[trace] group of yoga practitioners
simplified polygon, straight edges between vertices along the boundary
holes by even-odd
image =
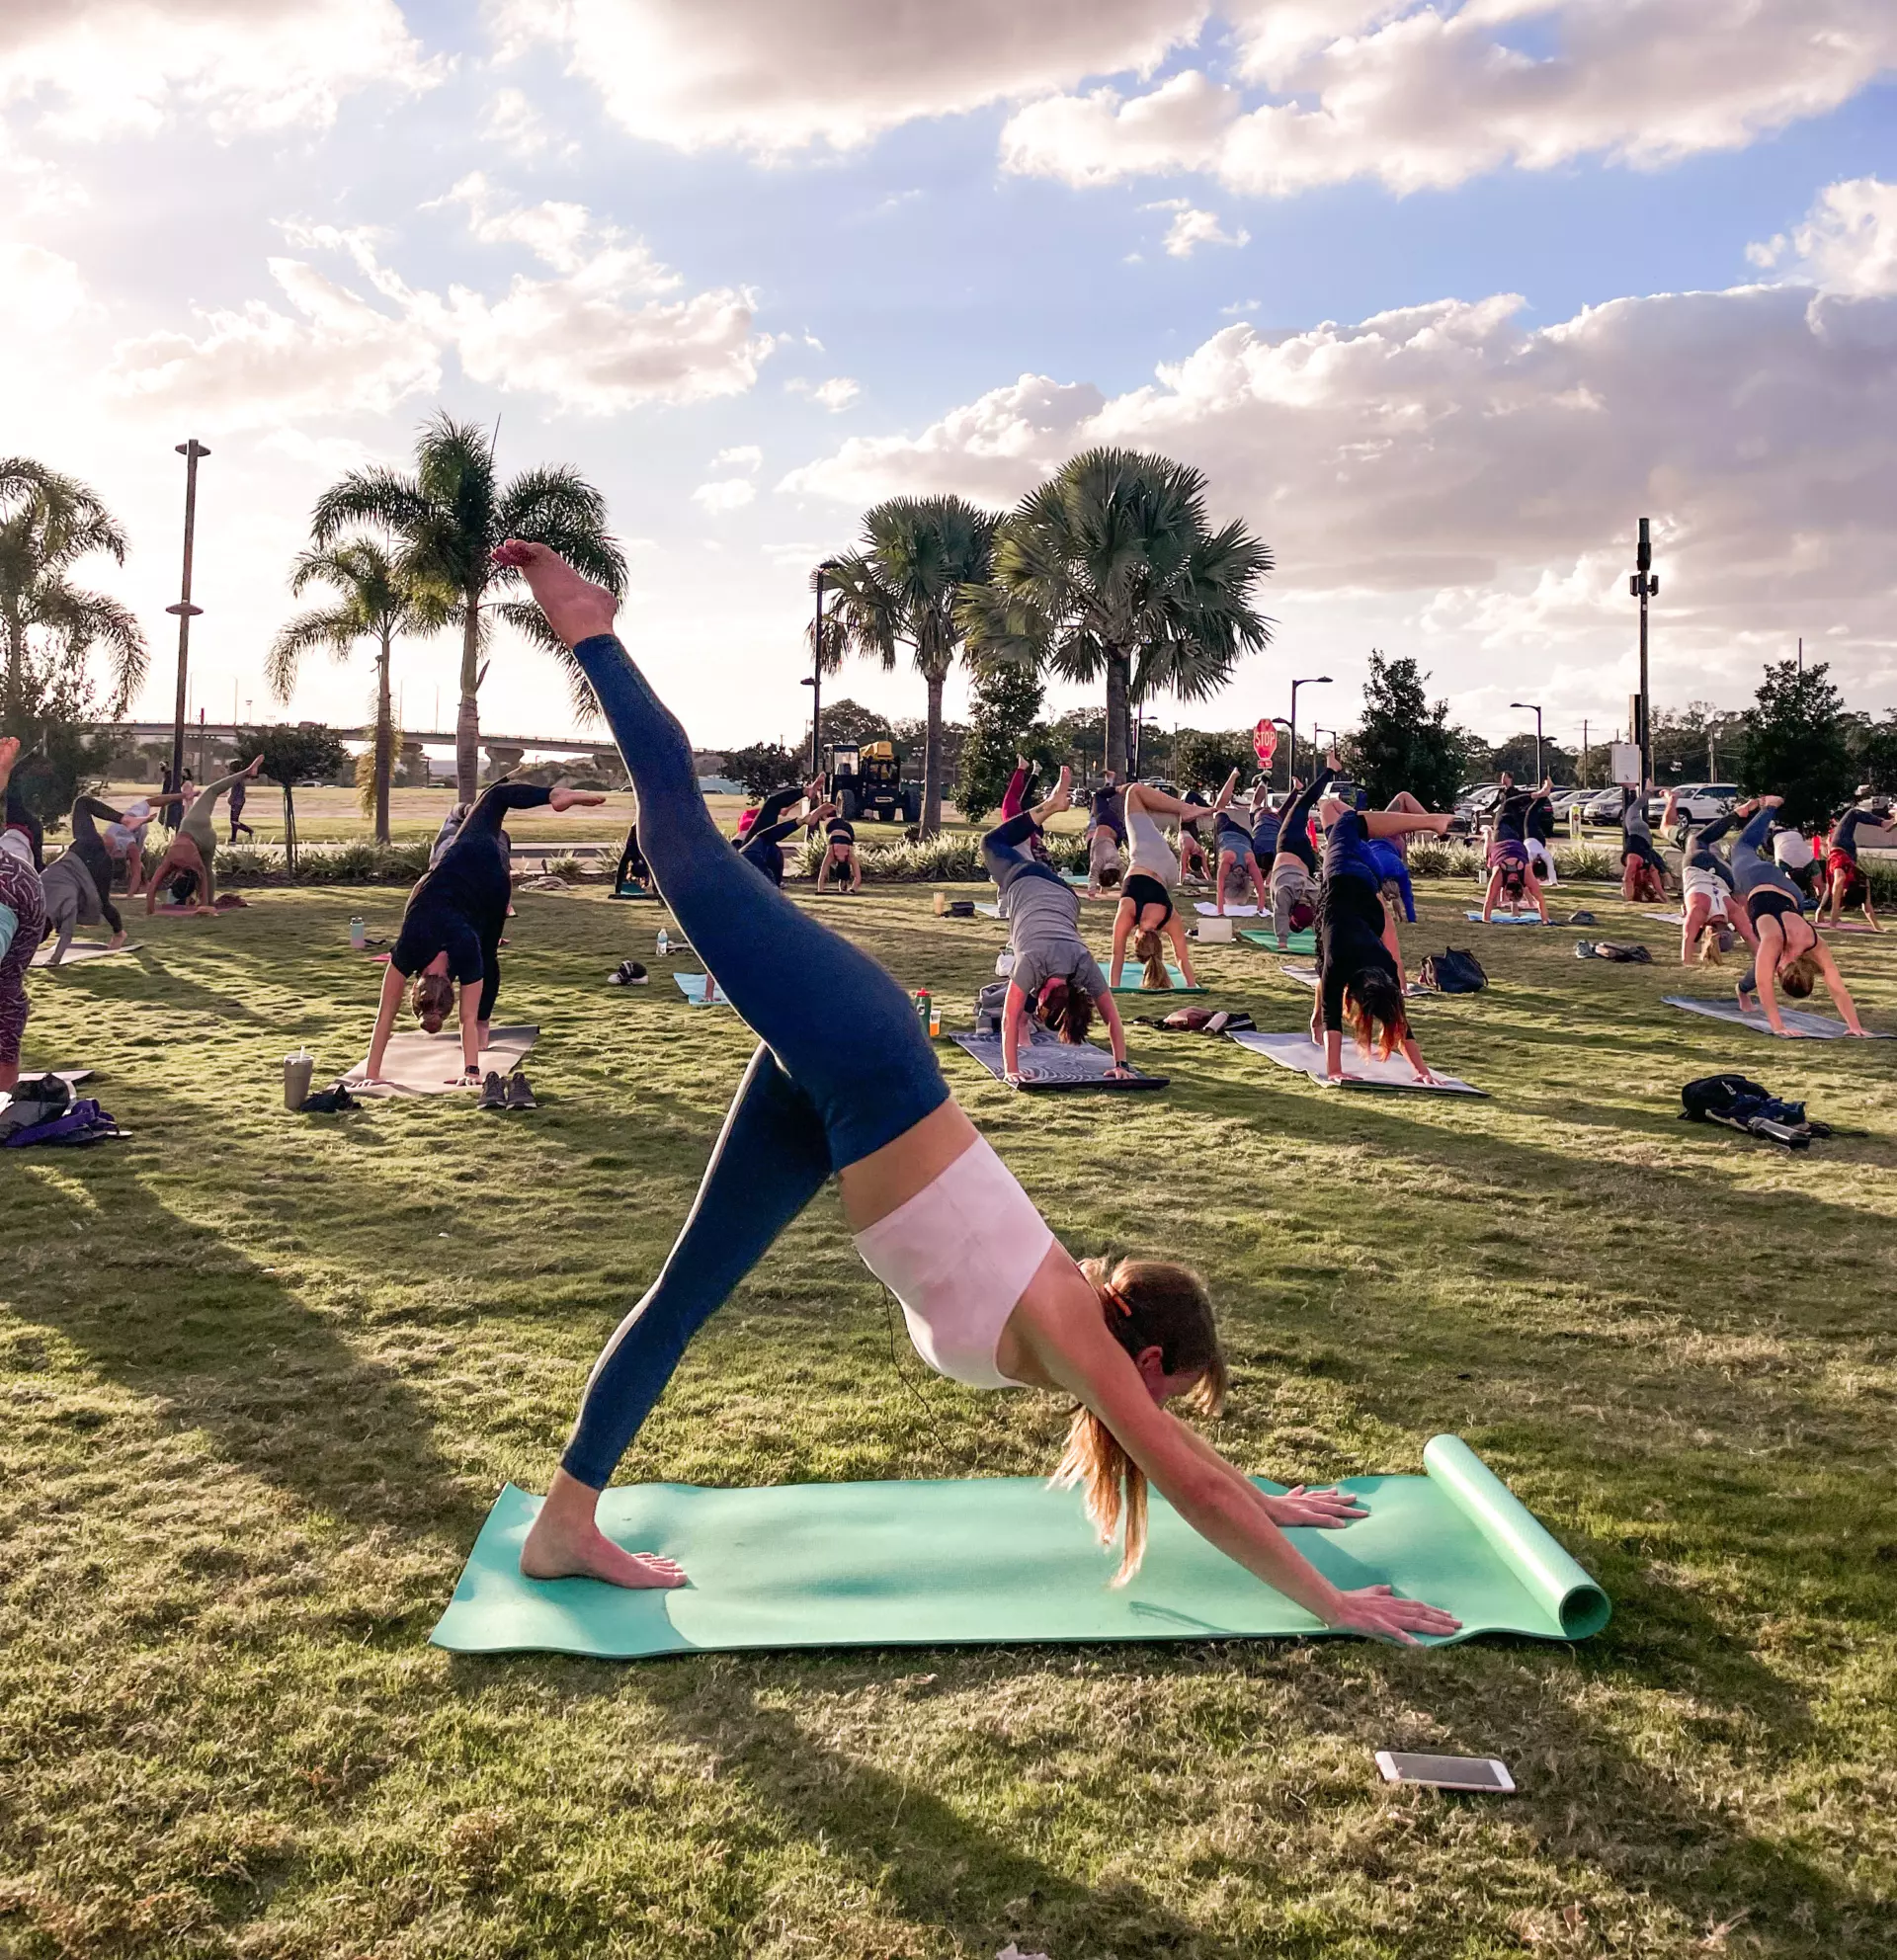
[[[1167,1259],[1075,1260],[953,1098],[908,997],[878,962],[783,896],[784,840],[827,826],[818,882],[861,883],[853,834],[813,782],[768,799],[734,845],[716,829],[698,786],[691,744],[614,634],[616,600],[539,544],[509,542],[496,557],[518,571],[591,685],[628,768],[639,810],[627,850],[758,1040],[683,1228],[656,1280],[611,1336],[587,1382],[570,1440],[520,1556],[530,1579],[588,1577],[627,1588],[673,1588],[688,1576],[669,1558],[617,1545],[597,1525],[597,1502],[699,1330],[833,1176],[861,1258],[900,1304],[917,1351],[939,1373],[974,1388],[1055,1390],[1076,1405],[1056,1479],[1082,1489],[1087,1515],[1128,1579],[1143,1557],[1149,1483],[1212,1545],[1327,1624],[1403,1642],[1456,1630],[1450,1614],[1378,1586],[1340,1590],[1283,1535],[1287,1526],[1343,1527],[1365,1511],[1330,1488],[1266,1496],[1174,1412],[1217,1413],[1228,1376],[1207,1287],[1190,1267]],[[1219,911],[1235,872],[1280,942],[1314,927],[1318,968],[1310,1027],[1330,1078],[1347,1077],[1346,1035],[1362,1056],[1403,1054],[1419,1082],[1434,1082],[1410,1028],[1395,912],[1415,918],[1403,841],[1448,827],[1407,795],[1385,810],[1361,810],[1335,793],[1335,756],[1276,813],[1262,792],[1238,808],[1236,772],[1210,799],[1110,780],[1091,805],[1090,889],[1116,892],[1110,972],[1104,973],[1080,933],[1080,893],[1052,864],[1042,829],[1073,802],[1069,771],[1031,807],[1024,758],[982,850],[1008,925],[1010,963],[1000,1023],[1005,1073],[1031,1081],[1035,1038],[1084,1042],[1098,1021],[1123,1074],[1127,1044],[1113,995],[1129,948],[1153,988],[1195,975],[1175,896],[1189,865],[1212,872]],[[511,885],[502,824],[510,810],[600,804],[589,792],[501,781],[473,803],[412,892],[383,977],[366,1074],[378,1076],[404,996],[430,1034],[456,1021],[465,1079],[477,1079],[495,1001]],[[1723,924],[1755,953],[1740,991],[1782,1032],[1779,1000],[1804,998],[1822,977],[1853,1033],[1864,1031],[1791,872],[1765,853],[1775,797],[1690,833],[1681,875],[1686,905],[1683,956]],[[132,855],[150,803],[120,811],[81,797],[54,900],[42,881],[39,828],[11,796],[0,840],[0,1089],[18,1079],[27,963],[44,932],[100,916],[123,937],[112,901],[113,858]],[[1547,908],[1534,858],[1547,783],[1528,791],[1506,785],[1491,844],[1485,917],[1501,899]],[[201,910],[214,903],[214,803],[256,773],[256,763],[200,790],[145,887],[189,877]],[[1641,799],[1630,797],[1623,827],[1628,883],[1659,867]],[[1822,861],[1834,912],[1855,865],[1856,822],[1846,818]],[[7,786],[19,744],[0,740],[0,790]],[[1727,858],[1714,848],[1744,819]]]

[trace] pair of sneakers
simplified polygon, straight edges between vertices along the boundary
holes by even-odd
[[[518,1068],[506,1079],[497,1071],[488,1071],[484,1080],[478,1107],[488,1110],[530,1110],[537,1106],[524,1072]]]

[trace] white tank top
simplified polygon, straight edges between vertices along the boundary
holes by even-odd
[[[996,1362],[1000,1334],[1055,1240],[1036,1207],[985,1139],[979,1137],[930,1184],[854,1238],[859,1256],[900,1302],[912,1341],[923,1360],[938,1373],[975,1388],[998,1389],[1024,1385],[1000,1373]]]
[[[1125,807],[1125,818],[1130,849],[1129,869],[1157,879],[1170,890],[1179,883],[1181,872],[1180,864],[1153,815],[1135,805],[1129,797]]]

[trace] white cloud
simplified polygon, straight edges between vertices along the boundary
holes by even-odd
[[[736,468],[754,472],[761,468],[763,457],[762,448],[755,444],[724,449],[714,455],[712,467]]]
[[[302,262],[275,257],[268,269],[292,311],[257,299],[240,309],[213,309],[199,313],[200,334],[164,331],[123,341],[107,373],[108,390],[124,400],[190,406],[211,430],[268,427],[303,418],[387,413],[409,394],[439,388],[442,376],[438,340],[411,318],[392,318]]]
[[[1171,46],[1192,39],[1207,11],[1206,0],[966,0],[956,9],[905,1],[866,14],[857,0],[570,0],[555,8],[540,0],[501,0],[496,17],[504,54],[548,40],[565,49],[570,69],[598,87],[609,113],[633,133],[686,148],[727,143],[772,153],[818,142],[849,148],[909,120],[963,112],[996,101],[1071,85],[1087,75],[1150,70]]]
[[[483,140],[517,159],[526,160],[552,154],[563,157],[574,154],[578,146],[568,139],[555,136],[526,92],[510,86],[498,89],[483,111],[479,126]]]
[[[1718,666],[1767,637],[1830,629],[1887,682],[1897,644],[1897,568],[1888,549],[1889,513],[1897,507],[1897,298],[1842,297],[1786,286],[1613,300],[1547,328],[1526,327],[1517,297],[1415,306],[1349,325],[1268,336],[1243,323],[1225,327],[1148,385],[1113,398],[1031,375],[953,411],[914,438],[857,438],[786,478],[783,488],[863,506],[891,494],[952,491],[1003,506],[1075,451],[1098,443],[1158,449],[1207,469],[1215,515],[1243,514],[1279,555],[1273,599],[1323,595],[1338,608],[1368,597],[1477,664],[1533,654],[1609,668],[1625,655],[1624,579],[1634,517],[1652,515],[1665,536],[1667,648]]]
[[[1164,243],[1164,249],[1168,255],[1187,260],[1200,246],[1242,247],[1249,242],[1250,234],[1242,228],[1227,233],[1216,215],[1209,211],[1188,207],[1177,212],[1170,225]]]
[[[754,484],[745,477],[704,482],[692,492],[692,499],[711,516],[721,516],[751,504],[757,495]]]
[[[67,328],[94,309],[77,264],[60,255],[28,243],[0,241],[0,335],[8,341],[45,338]]]
[[[91,139],[126,133],[152,134],[188,116],[219,135],[331,122],[344,96],[371,86],[412,95],[436,79],[395,0],[194,0],[182,7],[173,0],[8,0],[0,10],[0,103],[31,102],[50,128],[61,135]]]
[[[861,394],[860,384],[850,377],[836,376],[815,384],[802,377],[794,377],[784,384],[787,393],[805,396],[830,413],[839,413],[851,406]]]
[[[1897,293],[1897,185],[1866,177],[1831,185],[1820,194],[1805,221],[1787,238],[1781,234],[1766,244],[1749,246],[1748,259],[1765,270],[1786,266],[1789,280],[1845,294],[1877,295]]]
[[[1085,186],[1165,171],[1208,172],[1236,191],[1276,197],[1368,176],[1400,192],[1447,187],[1506,165],[1541,170],[1589,154],[1649,168],[1707,151],[1742,147],[1762,134],[1837,107],[1897,64],[1897,12],[1884,0],[1385,0],[1385,4],[1284,5],[1281,0],[1227,0],[1220,10],[1239,33],[1238,75],[1277,99],[1253,102],[1242,89],[1191,68],[1132,96],[1111,87],[1031,101],[1013,116],[1001,137],[1006,167]],[[1523,33],[1554,39],[1552,53],[1524,51]]]

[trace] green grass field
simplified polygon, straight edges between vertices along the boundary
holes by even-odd
[[[1496,987],[1417,1010],[1425,1054],[1495,1092],[1481,1104],[1325,1093],[1227,1044],[1133,1029],[1134,1056],[1174,1084],[1142,1099],[1017,1098],[945,1049],[953,1086],[1075,1252],[1154,1249],[1197,1263],[1218,1295],[1238,1391],[1213,1440],[1248,1468],[1289,1480],[1415,1468],[1433,1431],[1464,1434],[1614,1595],[1612,1626],[1578,1649],[1494,1641],[1429,1654],[1345,1642],[708,1657],[640,1665],[448,1658],[425,1640],[499,1485],[544,1488],[598,1343],[651,1275],[683,1214],[749,1044],[734,1016],[689,1011],[652,955],[657,908],[524,893],[506,968],[503,1018],[538,1021],[537,1115],[497,1119],[447,1099],[320,1119],[282,1111],[279,1061],[305,1040],[332,1076],[362,1055],[379,970],[347,948],[350,914],[391,933],[400,892],[270,890],[218,921],[137,921],[138,953],[35,976],[29,1063],[85,1067],[133,1139],[84,1154],[0,1154],[0,1955],[487,1960],[531,1956],[992,1956],[1009,1943],[1061,1960],[1889,1954],[1897,1900],[1897,1515],[1893,1515],[1897,1044],[1776,1043],[1668,1011],[1674,936],[1590,890],[1604,932],[1651,943],[1652,969],[1576,961],[1575,934],[1465,925],[1466,889],[1429,886],[1411,951],[1475,943]],[[622,1474],[708,1483],[1036,1473],[1052,1465],[1066,1412],[1049,1396],[980,1396],[920,1373],[825,1196],[701,1338]],[[938,920],[916,886],[828,903],[897,975],[964,1010],[1000,939],[994,922]],[[1737,1064],[1848,1132],[1803,1159],[1676,1119],[1680,1082]],[[1522,1793],[1480,1801],[1382,1786],[1370,1756],[1380,1746],[1501,1755]],[[1246,944],[1203,954],[1215,998],[1291,1028],[1310,998]],[[1897,1029],[1897,942],[1846,939],[1840,955],[1872,1024]],[[649,990],[602,984],[627,951],[655,966]]]

